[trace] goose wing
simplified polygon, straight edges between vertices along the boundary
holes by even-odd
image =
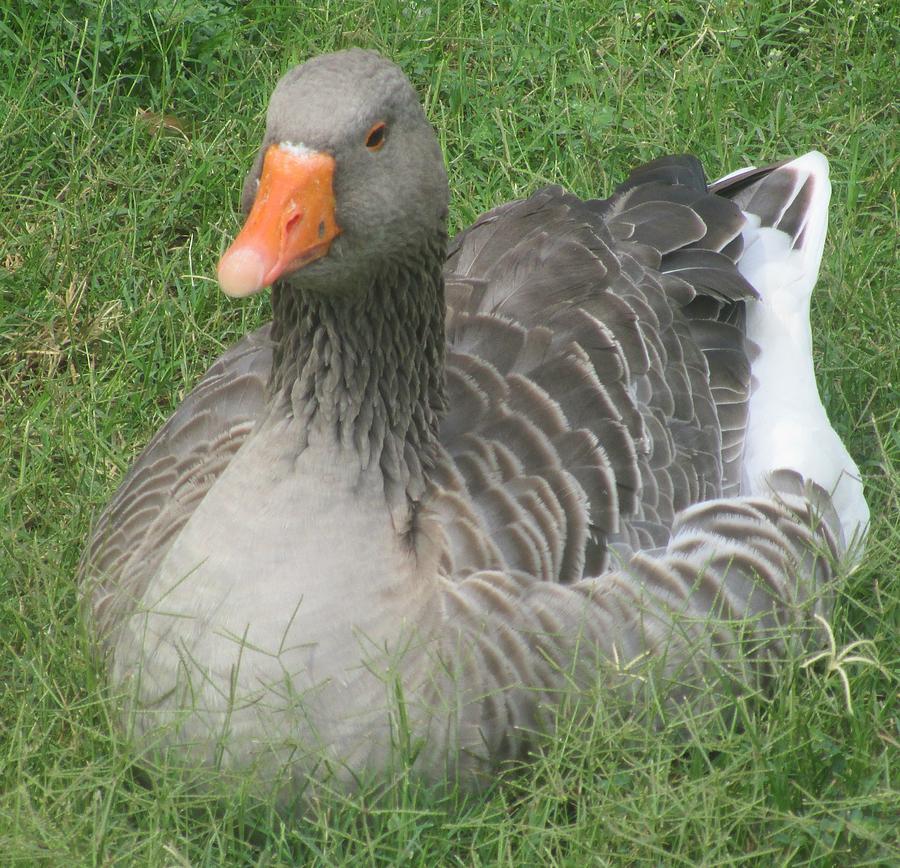
[[[449,538],[446,573],[461,578],[481,569],[501,570],[524,584],[535,579],[569,582],[607,569],[611,548],[646,549],[666,544],[676,513],[695,503],[737,491],[750,385],[750,350],[741,327],[742,302],[756,294],[735,266],[742,252],[743,214],[734,203],[708,192],[700,164],[692,157],[665,157],[636,170],[609,200],[584,202],[554,186],[491,211],[453,241],[447,265],[449,413],[443,425],[436,502]]]
[[[88,579],[94,621],[101,636],[122,620],[123,609],[139,599],[181,529],[248,436],[264,406],[265,390],[272,362],[269,324],[251,333],[218,358],[158,432],[132,466],[115,495],[97,521],[79,567],[79,578]]]

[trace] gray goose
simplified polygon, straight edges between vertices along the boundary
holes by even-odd
[[[825,236],[830,189],[826,160],[816,152],[768,168],[743,170],[708,186],[696,158],[667,156],[640,167],[607,199],[583,201],[555,186],[494,209],[447,243],[448,190],[442,155],[412,87],[397,66],[370,51],[352,50],[315,58],[284,75],[271,98],[264,141],[242,191],[246,224],[218,266],[222,290],[241,297],[272,285],[273,320],[222,355],[145,448],[93,529],[79,572],[89,620],[138,749],[193,767],[254,773],[288,799],[323,777],[348,787],[389,773],[400,718],[419,748],[413,765],[422,778],[479,786],[500,761],[523,756],[564,696],[595,688],[639,714],[650,682],[674,710],[697,707],[717,691],[757,690],[783,657],[813,640],[839,560],[865,532],[868,514],[856,466],[828,422],[814,382],[808,312]]]

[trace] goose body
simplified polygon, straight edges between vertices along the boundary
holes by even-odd
[[[675,706],[701,696],[719,680],[755,687],[792,643],[813,635],[813,613],[825,611],[835,564],[869,520],[856,467],[829,423],[816,391],[807,312],[825,237],[829,186],[826,160],[816,152],[776,166],[736,173],[708,187],[696,159],[665,157],[638,169],[606,200],[583,201],[555,187],[490,211],[448,245],[446,235],[447,189],[440,151],[409,84],[393,63],[357,50],[320,57],[286,74],[272,97],[263,147],[244,187],[245,228],[220,264],[220,281],[228,293],[241,296],[273,284],[273,322],[246,337],[216,361],[136,461],[93,531],[80,568],[91,628],[105,651],[111,683],[124,694],[127,725],[143,749],[198,766],[257,771],[285,797],[296,796],[312,778],[332,777],[346,784],[389,770],[401,720],[421,748],[414,762],[424,777],[478,784],[499,761],[521,755],[563,694],[600,685],[639,708],[645,666]]]

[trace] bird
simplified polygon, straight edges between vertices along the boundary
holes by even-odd
[[[699,713],[713,697],[762,690],[787,656],[816,643],[842,568],[861,552],[869,516],[858,469],[828,419],[814,380],[809,310],[826,234],[830,188],[827,159],[817,151],[761,168],[740,169],[709,185],[696,157],[669,154],[637,168],[605,199],[581,199],[555,185],[492,209],[451,239],[448,232],[449,190],[441,149],[414,89],[398,65],[372,51],[351,49],[312,58],[281,77],[269,101],[264,138],[241,192],[244,225],[217,265],[220,289],[238,299],[270,287],[273,319],[219,356],[141,453],[93,527],[78,570],[86,621],[120,705],[121,724],[145,759],[219,775],[249,776],[292,805],[324,782],[347,790],[388,777],[404,744],[410,769],[424,780],[482,789],[504,763],[525,759],[567,701],[591,694],[627,714],[646,715],[652,691],[673,714]]]

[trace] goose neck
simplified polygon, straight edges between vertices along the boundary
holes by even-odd
[[[273,287],[273,334],[275,349],[270,384],[270,412],[291,416],[303,450],[312,441],[330,444],[343,462],[356,462],[361,473],[381,472],[389,505],[418,504],[425,492],[446,400],[444,388],[444,288],[442,270],[446,240],[406,262],[393,263],[372,277],[366,290],[343,293],[306,292],[284,283]]]

